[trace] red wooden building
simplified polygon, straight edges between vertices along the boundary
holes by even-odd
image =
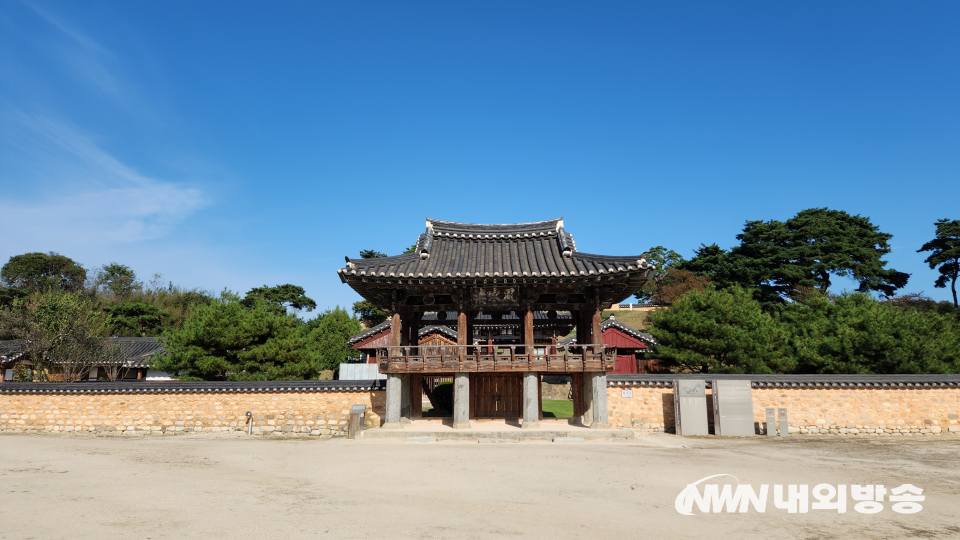
[[[669,371],[660,364],[659,360],[649,357],[652,352],[651,346],[656,344],[656,340],[651,334],[640,331],[616,319],[613,314],[601,323],[602,343],[607,346],[616,348],[615,368],[611,373],[633,374],[638,373],[669,373]],[[560,340],[557,345],[558,349],[564,349],[576,344],[576,335],[569,338]]]
[[[602,339],[603,344],[617,347],[615,368],[613,373],[664,373],[669,371],[662,368],[658,360],[649,358],[651,351],[651,345],[655,345],[656,341],[651,334],[637,330],[616,319],[613,314],[601,323]]]

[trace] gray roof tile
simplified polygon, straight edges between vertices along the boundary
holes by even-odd
[[[426,231],[420,235],[415,252],[391,257],[364,259],[347,259],[347,267],[338,270],[342,280],[352,276],[367,277],[448,279],[471,278],[543,277],[596,276],[652,269],[653,265],[645,261],[644,255],[630,256],[609,256],[589,254],[577,251],[573,236],[564,231],[562,218],[530,223],[487,225],[440,221],[428,218]]]

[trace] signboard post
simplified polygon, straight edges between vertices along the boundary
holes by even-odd
[[[777,434],[776,425],[776,408],[765,408],[766,417],[765,430],[767,436],[774,436]]]
[[[753,436],[755,432],[753,413],[752,394],[751,384],[749,380],[714,379],[712,383],[715,433],[719,436]]]
[[[705,391],[706,381],[702,380],[676,379],[674,383],[674,391],[676,434],[684,436],[703,435],[709,435],[707,417],[707,411]]]
[[[778,411],[779,422],[780,436],[788,436],[789,430],[788,424],[787,409],[785,408],[779,408]]]

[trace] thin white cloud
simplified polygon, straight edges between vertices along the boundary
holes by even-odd
[[[33,12],[51,25],[64,40],[53,40],[44,42],[48,46],[55,47],[56,53],[65,64],[81,78],[126,106],[130,105],[131,92],[127,84],[124,84],[111,67],[116,65],[118,61],[115,55],[95,41],[32,2],[24,2]]]
[[[20,177],[0,179],[5,184],[34,185],[34,189],[20,195],[20,200],[0,200],[0,230],[5,231],[7,247],[13,244],[32,250],[55,245],[85,246],[133,242],[158,238],[168,233],[182,220],[207,204],[202,192],[198,189],[146,176],[105,151],[88,136],[77,128],[44,116],[32,116],[16,110],[6,117],[14,127],[9,140],[16,140],[18,167],[13,168]]]

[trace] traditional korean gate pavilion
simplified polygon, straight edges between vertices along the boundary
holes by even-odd
[[[635,294],[654,269],[642,256],[604,256],[578,252],[572,235],[565,231],[562,218],[532,223],[486,225],[428,220],[413,253],[374,259],[346,259],[346,267],[338,271],[341,279],[366,299],[391,313],[391,345],[377,355],[381,372],[387,374],[386,428],[400,428],[402,418],[409,416],[411,389],[419,389],[420,374],[451,374],[454,378],[454,428],[469,428],[471,375],[523,373],[523,428],[539,427],[539,373],[574,374],[574,382],[582,384],[582,391],[575,391],[575,412],[592,428],[608,428],[606,373],[614,369],[614,352],[601,345],[601,311]],[[433,325],[448,312],[456,312],[456,320],[442,322],[457,329],[457,346],[417,347],[418,326],[425,324],[424,315],[430,312]],[[577,328],[578,345],[560,353],[545,340],[535,341],[535,311],[540,325],[563,319]],[[519,339],[510,342],[476,343],[474,325],[491,319],[517,322]]]

